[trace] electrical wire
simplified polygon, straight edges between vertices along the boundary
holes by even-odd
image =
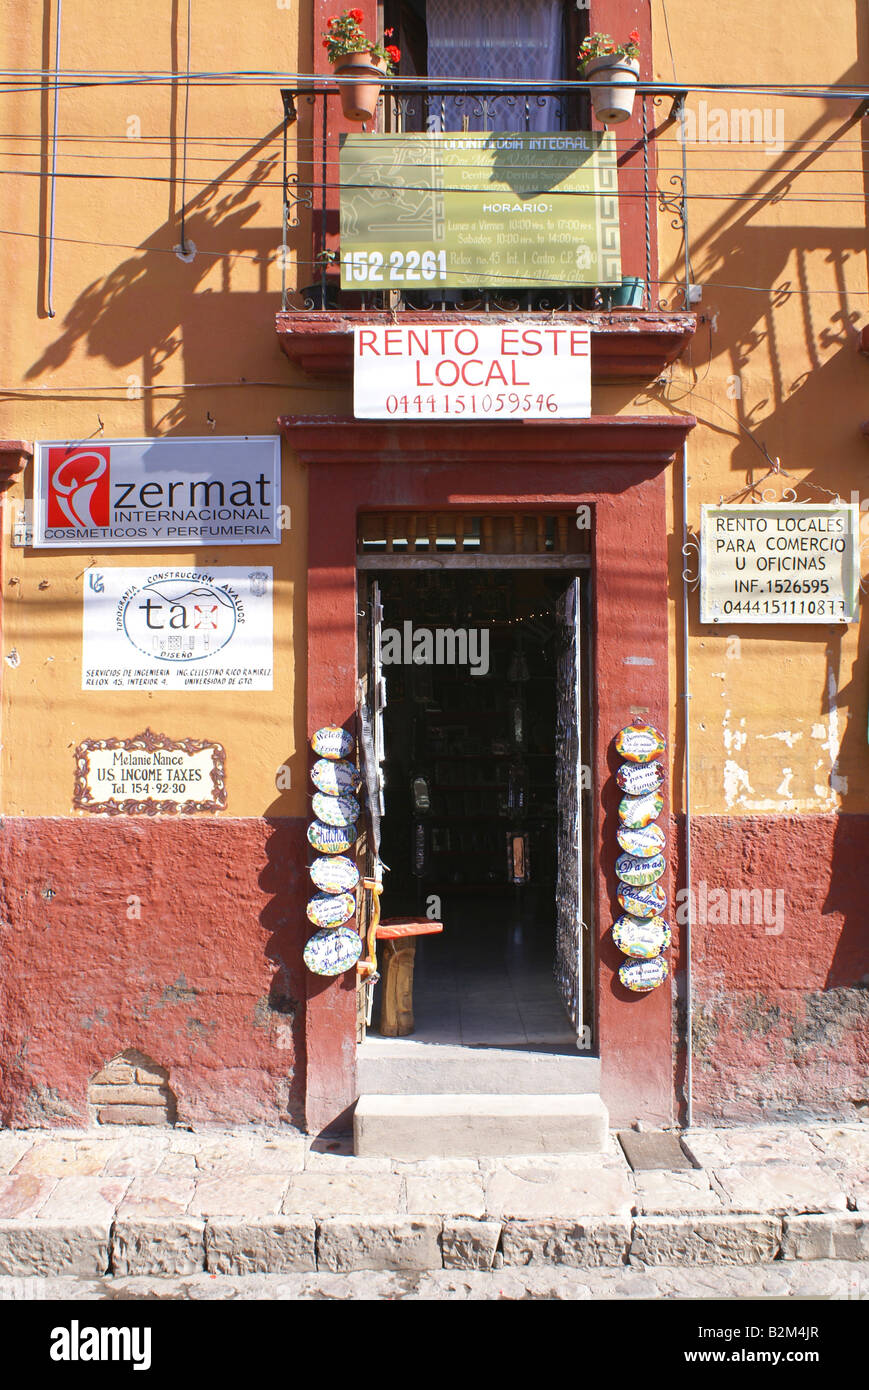
[[[183,129],[180,228],[180,252],[183,257],[188,254],[185,225],[186,184],[187,178],[187,150],[190,84],[191,38],[191,6],[192,0],[188,0],[187,9],[186,66],[185,100]]]
[[[869,86],[854,84],[695,82],[683,80],[677,84],[679,91],[771,95],[783,98],[862,101],[869,99]],[[336,93],[354,78],[341,79],[327,74],[258,69],[240,70],[205,70],[190,73],[191,82],[219,85],[252,83],[270,85],[276,82],[307,84],[306,88],[296,88],[297,93],[330,91]],[[482,91],[515,95],[516,79],[447,77],[420,81],[419,76],[402,77],[396,74],[381,84],[386,92],[412,90],[445,94]],[[163,70],[133,72],[122,70],[77,69],[61,69],[57,76],[76,86],[123,86],[174,85],[187,80],[186,75]],[[592,81],[581,79],[523,79],[521,84],[523,91],[556,96],[561,92],[585,92],[596,88],[613,85],[611,79]],[[34,90],[40,90],[46,79],[54,79],[53,69],[0,69],[0,80],[40,83]],[[641,80],[631,86],[639,93],[654,96],[674,96],[674,82]],[[13,85],[9,90],[13,93],[21,88]]]

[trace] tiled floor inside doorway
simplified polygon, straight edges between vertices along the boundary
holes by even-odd
[[[507,1048],[576,1053],[576,1037],[557,992],[553,974],[553,927],[551,921],[535,919],[526,901],[512,890],[499,894],[449,899],[445,894],[442,909],[444,934],[420,938],[417,948],[414,987],[415,1042],[457,1046]],[[376,1014],[371,1036],[376,1036]]]

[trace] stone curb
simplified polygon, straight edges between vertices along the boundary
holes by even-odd
[[[608,1216],[512,1219],[506,1220],[410,1214],[339,1216],[318,1219],[303,1215],[115,1219],[112,1223],[0,1219],[0,1276],[173,1276],[206,1272],[225,1275],[370,1271],[483,1270],[516,1266],[593,1267],[753,1264],[811,1260],[869,1261],[869,1221],[855,1212],[779,1215],[700,1212],[693,1214],[624,1217]]]

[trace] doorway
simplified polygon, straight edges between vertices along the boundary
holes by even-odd
[[[389,558],[359,577],[360,611],[365,614],[360,675],[372,701],[371,724],[380,774],[380,857],[384,865],[383,916],[437,918],[444,933],[418,939],[413,990],[414,1043],[451,1047],[590,1054],[593,1049],[590,816],[590,682],[586,575],[566,572],[563,554],[554,568],[544,555],[527,567],[486,566],[482,555],[472,569],[440,557],[435,567],[389,568]],[[368,1036],[377,1039],[380,1002],[375,991]]]

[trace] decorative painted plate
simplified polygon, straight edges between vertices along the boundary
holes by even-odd
[[[311,878],[317,888],[322,892],[329,894],[352,892],[358,884],[360,876],[357,866],[348,858],[340,855],[332,857],[319,857],[308,867]]]
[[[354,927],[341,926],[336,929],[318,931],[308,941],[303,953],[304,962],[312,973],[325,976],[336,976],[353,967],[361,954],[363,942]]]
[[[647,992],[661,985],[667,977],[669,970],[666,960],[660,955],[648,960],[635,960],[627,962],[619,968],[619,977],[623,985],[633,992]]]
[[[311,740],[311,747],[318,756],[332,761],[345,758],[354,751],[354,739],[347,731],[339,726],[325,726],[315,732]]]
[[[663,783],[665,775],[663,765],[657,761],[644,764],[634,764],[629,762],[621,765],[616,773],[616,780],[620,788],[629,795],[638,796],[656,791]]]
[[[618,901],[626,913],[639,918],[650,918],[663,911],[667,903],[666,893],[658,883],[645,886],[631,886],[626,883],[620,883],[618,893]]]
[[[639,918],[626,913],[616,921],[612,929],[613,940],[620,951],[627,956],[642,959],[652,959],[671,945],[671,930],[666,921],[658,915],[646,918]]]
[[[334,855],[343,853],[352,848],[357,837],[357,829],[355,824],[340,827],[326,824],[319,820],[315,820],[308,826],[307,837],[309,844],[320,854]]]
[[[620,848],[629,854],[639,858],[649,858],[662,852],[666,843],[666,838],[663,830],[658,826],[653,824],[646,827],[633,829],[625,826],[620,827],[617,833],[617,838]]]
[[[347,826],[357,821],[360,813],[360,806],[357,798],[348,793],[336,796],[317,792],[313,797],[312,802],[314,816],[327,824],[335,826]]]
[[[361,781],[361,774],[354,764],[343,760],[332,760],[321,758],[311,768],[311,777],[317,789],[324,794],[339,795],[345,792],[355,792]]]
[[[348,921],[356,912],[356,899],[354,894],[347,892],[337,893],[322,892],[317,894],[307,903],[307,918],[318,928],[334,928]]]
[[[648,858],[637,858],[627,854],[622,854],[617,858],[615,867],[618,878],[624,882],[634,886],[644,886],[656,882],[665,872],[666,864],[664,856],[659,854]]]
[[[655,791],[639,796],[626,796],[622,798],[618,810],[619,819],[624,826],[633,829],[645,827],[657,819],[663,809],[663,797],[659,792]]]
[[[664,752],[666,745],[664,737],[653,726],[642,723],[636,723],[621,730],[615,741],[615,747],[620,756],[632,763],[645,764]]]

